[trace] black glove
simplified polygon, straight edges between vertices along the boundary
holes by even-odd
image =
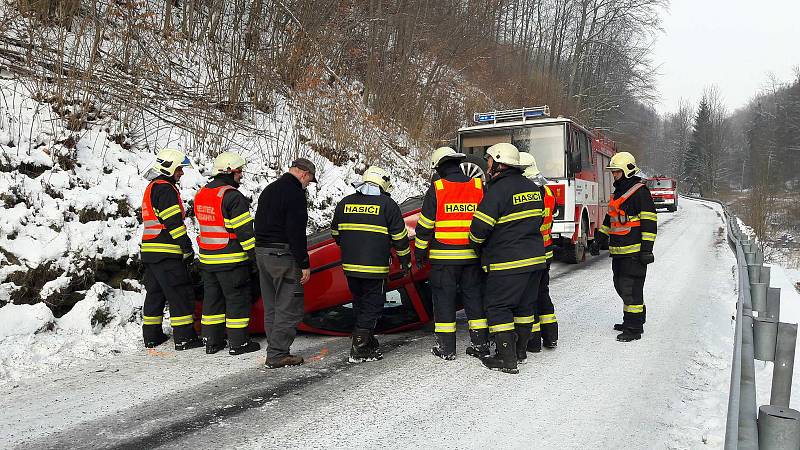
[[[654,256],[652,252],[640,252],[639,257],[639,261],[643,264],[647,265],[653,263],[654,261]]]
[[[415,252],[415,258],[416,266],[418,270],[422,270],[425,265],[427,265],[429,259],[428,250],[426,249],[419,249],[417,248]]]
[[[410,254],[406,254],[408,255],[400,256],[399,258],[400,266],[402,270],[404,275],[408,275],[410,273],[411,265],[411,258]]]
[[[598,241],[597,236],[589,245],[589,251],[591,255],[596,256],[600,254],[600,245]]]

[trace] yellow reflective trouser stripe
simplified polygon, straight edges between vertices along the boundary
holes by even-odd
[[[199,258],[201,263],[208,264],[220,264],[233,263],[247,261],[248,257],[246,253],[241,252],[237,253],[217,254],[205,254],[201,253]]]
[[[245,328],[249,326],[249,318],[241,318],[237,319],[231,318],[226,318],[226,328]]]
[[[642,240],[651,241],[655,241],[656,237],[656,233],[642,232]]]
[[[639,217],[643,220],[649,220],[658,222],[657,221],[657,214],[652,212],[646,212],[642,211],[644,212],[640,212]]]
[[[398,256],[404,256],[410,254],[410,247],[406,247],[405,249],[401,250],[397,250],[396,252]]]
[[[533,217],[542,217],[543,213],[542,209],[534,209],[530,210],[522,211],[502,216],[497,220],[497,224],[505,223],[517,220]]]
[[[458,232],[451,232],[435,231],[435,239],[464,239],[468,238],[469,233],[468,231]]]
[[[468,322],[468,326],[470,330],[488,329],[488,320],[484,318],[483,319],[479,319],[469,320]]]
[[[556,323],[557,321],[555,314],[548,314],[544,315],[540,315],[539,322],[542,324]]]
[[[188,315],[184,316],[170,317],[170,322],[172,326],[179,326],[191,324],[194,322],[193,317],[192,315]]]
[[[485,242],[486,238],[482,239],[477,237],[473,234],[470,231],[469,235],[468,235],[470,240],[479,244]]]
[[[141,252],[164,253],[183,254],[183,251],[179,245],[172,244],[156,243],[141,243]]]
[[[473,217],[478,219],[493,227],[497,222],[496,220],[484,213],[480,211],[476,211],[473,216]]]
[[[532,326],[532,332],[540,332],[541,330],[541,324],[538,322],[534,322]]]
[[[442,323],[436,322],[435,325],[435,329],[434,331],[438,333],[455,333],[456,331],[456,324],[455,322],[449,323]]]
[[[419,249],[425,249],[428,247],[429,243],[429,241],[423,240],[419,238],[416,238],[415,241],[415,247]]]
[[[474,250],[470,249],[449,250],[431,249],[430,252],[430,258],[433,259],[460,260],[458,259],[474,259],[478,257]]]
[[[545,255],[546,259],[552,259],[554,255],[552,250],[548,251],[547,251]]]
[[[434,221],[431,220],[426,217],[422,214],[421,213],[418,220],[418,224],[424,227],[425,228],[432,229],[434,226]]]
[[[511,261],[500,263],[496,263],[490,264],[489,269],[490,271],[507,270],[535,265],[542,264],[546,262],[546,258],[543,254],[543,256],[536,257],[519,260]]]
[[[391,237],[394,240],[400,240],[408,236],[408,234],[407,229],[403,229],[402,231],[396,234],[392,234]]]
[[[604,225],[603,224],[599,230],[602,233],[607,235],[609,234],[611,229],[609,226]]]
[[[180,206],[178,205],[174,205],[170,207],[163,210],[158,213],[158,217],[159,217],[163,220],[165,220],[171,217],[176,214],[180,213]]]
[[[338,227],[339,231],[361,231],[378,233],[385,234],[389,235],[387,227],[383,226],[373,225],[367,224],[345,223],[340,223]]]
[[[488,330],[492,333],[507,331],[512,331],[516,328],[515,327],[513,322],[509,323],[505,323],[503,324],[491,325]]]
[[[633,313],[643,313],[644,309],[644,305],[642,304],[638,304],[640,305],[624,305],[623,310],[624,312]]]
[[[384,274],[389,273],[389,266],[371,266],[365,265],[347,264],[343,264],[343,270],[348,271],[354,272],[371,273]]]
[[[225,323],[225,319],[226,315],[224,314],[219,314],[215,315],[202,315],[201,320],[201,325],[210,325],[221,324]]]
[[[618,247],[610,246],[609,250],[612,255],[617,254],[627,254],[639,252],[641,247],[640,243],[635,244],[627,246]]]
[[[244,225],[254,220],[253,219],[249,211],[248,211],[232,219],[224,219],[225,226],[232,229],[235,229]]]
[[[163,316],[159,315],[161,316],[143,316],[143,324],[146,325],[158,325],[162,324]]]
[[[255,247],[255,237],[254,237],[240,243],[241,247],[242,245],[243,250],[249,250]]]
[[[517,324],[526,324],[533,323],[535,319],[535,316],[531,315],[532,316],[528,316],[514,317],[514,323]]]
[[[169,232],[172,238],[176,239],[186,234],[187,232],[185,225],[182,225],[170,231]]]

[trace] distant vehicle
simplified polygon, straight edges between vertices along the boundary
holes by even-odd
[[[657,209],[660,208],[666,208],[668,211],[675,212],[678,206],[678,200],[677,183],[675,179],[658,175],[657,177],[647,178],[645,181]]]
[[[610,196],[613,191],[613,177],[604,169],[616,151],[615,143],[606,137],[598,130],[589,130],[572,119],[560,117],[552,119],[547,105],[539,107],[480,113],[473,114],[477,125],[461,128],[458,132],[458,149],[469,156],[461,168],[473,176],[480,176],[479,170],[485,167],[483,160],[487,148],[495,143],[508,142],[535,156],[539,168],[556,198],[552,235],[560,260],[570,263],[578,263],[584,260],[588,248],[604,218]]]

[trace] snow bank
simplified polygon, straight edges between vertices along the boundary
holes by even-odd
[[[34,334],[41,331],[45,330],[55,319],[49,308],[42,303],[33,305],[19,305],[9,304],[0,308],[0,338],[5,338],[13,336]]]

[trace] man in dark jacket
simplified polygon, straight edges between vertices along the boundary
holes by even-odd
[[[657,232],[657,217],[653,200],[648,189],[640,177],[635,176],[639,169],[633,156],[627,152],[620,152],[613,156],[607,168],[613,173],[615,190],[609,202],[609,210],[597,237],[602,245],[608,242],[612,264],[613,278],[615,289],[624,302],[622,323],[614,325],[614,329],[623,332],[617,336],[617,341],[626,342],[641,339],[646,313],[643,294],[647,265],[654,262],[653,247]]]
[[[315,182],[316,166],[306,158],[299,158],[292,163],[288,172],[266,187],[260,196],[255,220],[256,250],[261,291],[264,304],[264,319],[268,345],[266,368],[277,368],[303,364],[303,357],[290,354],[290,348],[296,336],[296,328],[302,320],[304,312],[304,295],[303,286],[310,277],[310,265],[307,249],[306,230],[308,218],[305,190],[310,182]]]
[[[527,343],[532,331],[540,279],[546,264],[545,247],[540,229],[543,221],[544,207],[543,198],[539,188],[534,182],[524,177],[520,168],[519,151],[513,144],[499,143],[487,148],[488,168],[492,178],[487,192],[477,209],[471,223],[469,238],[475,249],[481,256],[481,264],[487,272],[485,291],[485,301],[489,330],[495,337],[496,355],[481,359],[486,367],[508,373],[518,373],[517,364],[526,361]]]
[[[332,235],[341,249],[342,266],[353,298],[353,308],[356,318],[352,339],[349,361],[355,363],[378,360],[382,358],[378,342],[373,333],[382,312],[386,298],[385,288],[390,269],[391,254],[390,249],[394,246],[404,272],[410,270],[410,251],[408,235],[400,208],[388,194],[391,189],[390,177],[383,169],[372,166],[363,173],[363,182],[355,185],[356,193],[347,196],[337,205],[331,226]]]
[[[203,335],[206,341],[206,354],[213,354],[225,348],[225,335],[228,341],[230,355],[237,355],[260,350],[260,345],[249,338],[249,322],[253,295],[250,284],[250,274],[254,261],[255,239],[249,201],[238,189],[246,161],[234,152],[223,152],[215,158],[213,169],[213,179],[196,194],[194,207],[200,230],[198,241],[204,288],[202,323]]]
[[[467,317],[471,344],[466,350],[467,355],[479,357],[489,354],[488,327],[481,292],[483,275],[477,255],[470,246],[468,236],[473,213],[483,197],[483,184],[480,178],[472,178],[464,174],[460,165],[465,156],[448,147],[440,147],[432,153],[431,166],[439,176],[431,185],[424,197],[422,209],[415,231],[415,257],[420,267],[429,256],[431,267],[429,277],[432,293],[437,345],[431,349],[432,354],[445,360],[455,359],[456,343],[456,309],[460,295]]]
[[[185,213],[182,201],[176,185],[183,174],[183,168],[190,165],[189,159],[182,152],[172,149],[164,149],[159,152],[153,169],[160,175],[151,181],[145,191],[141,209],[144,228],[141,246],[141,259],[144,266],[144,284],[146,291],[143,309],[143,335],[145,347],[152,348],[164,342],[169,338],[162,332],[162,323],[165,304],[169,304],[170,318],[176,351],[200,347],[202,343],[195,333],[193,316],[195,297],[186,263],[191,263],[194,258],[194,252],[184,223]]]

